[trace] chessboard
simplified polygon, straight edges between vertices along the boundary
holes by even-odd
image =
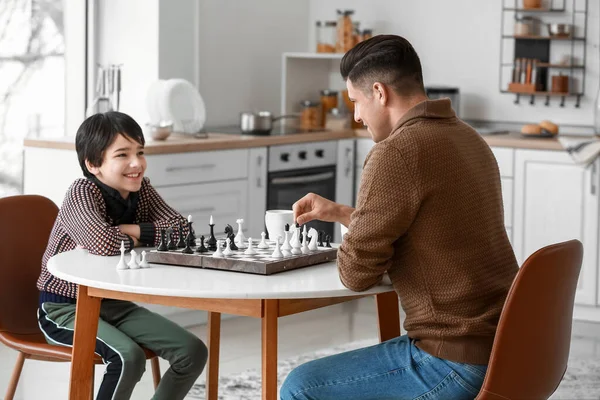
[[[266,249],[255,248],[256,254],[250,255],[243,254],[245,249],[240,249],[227,256],[213,257],[213,252],[186,254],[180,249],[169,251],[159,251],[155,249],[147,253],[146,260],[151,263],[225,270],[264,275],[268,275],[336,260],[338,249],[329,247],[320,246],[306,254],[292,255],[281,258],[272,258],[271,256],[275,248],[275,241],[265,240],[270,248]]]

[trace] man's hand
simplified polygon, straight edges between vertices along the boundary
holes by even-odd
[[[313,193],[310,193],[305,196],[293,204],[294,219],[298,224],[302,225],[313,220],[319,220],[327,222],[339,222],[347,226],[350,224],[350,215],[354,210],[353,208],[336,203]]]

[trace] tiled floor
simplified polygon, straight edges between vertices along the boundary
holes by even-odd
[[[377,323],[374,303],[371,297],[350,303],[338,305],[280,319],[279,356],[285,358],[323,348],[340,345],[352,341],[377,337]],[[225,375],[240,372],[250,368],[260,368],[260,321],[252,318],[234,318],[222,321],[221,358],[220,373]],[[53,364],[26,360],[16,400],[35,400],[43,398],[66,399],[68,391],[69,364]],[[579,323],[575,323],[571,351],[573,356],[600,358],[600,325]],[[0,400],[4,394],[16,357],[15,352],[0,345]],[[149,364],[148,369],[143,378],[136,388],[133,399],[150,399],[153,391]],[[198,326],[190,329],[202,338],[206,338],[206,326]],[[97,383],[102,380],[103,366],[97,366],[95,377]],[[164,370],[169,367],[163,361],[160,366]]]

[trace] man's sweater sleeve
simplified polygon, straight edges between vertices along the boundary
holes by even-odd
[[[145,244],[152,246],[158,245],[160,241],[160,231],[173,226],[174,240],[178,241],[180,233],[185,238],[189,231],[189,225],[187,220],[178,212],[168,205],[150,183],[149,178],[145,178],[142,185],[140,203],[137,207],[142,207],[139,224],[140,226],[140,241]],[[182,232],[179,232],[179,225],[182,225]]]
[[[76,244],[83,247],[93,254],[107,256],[120,254],[121,241],[123,241],[127,250],[133,248],[133,241],[129,236],[123,233],[115,226],[110,226],[102,216],[99,203],[102,199],[100,192],[96,189],[97,193],[94,192],[93,184],[86,180],[80,179],[71,186],[64,199],[59,216],[67,232]]]
[[[357,291],[366,290],[380,282],[383,275],[390,267],[394,253],[394,243],[404,235],[415,218],[421,202],[420,194],[416,183],[399,150],[385,143],[380,143],[373,148],[366,161],[361,180],[356,209],[352,214],[349,229],[339,250],[337,258],[340,277],[343,284],[350,289]]]

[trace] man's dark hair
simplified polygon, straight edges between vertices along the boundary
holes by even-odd
[[[340,71],[344,80],[350,79],[353,85],[365,92],[369,90],[373,83],[380,82],[390,87],[399,95],[424,92],[422,70],[420,60],[414,48],[405,38],[395,35],[377,35],[358,44],[345,54],[341,61]]]
[[[101,166],[106,149],[112,144],[116,137],[120,134],[144,146],[145,142],[141,127],[137,124],[133,118],[121,112],[112,111],[104,113],[98,113],[87,118],[78,129],[75,140],[76,150],[79,162],[84,175],[89,178],[93,176],[88,170],[85,164],[86,159],[95,167]]]

